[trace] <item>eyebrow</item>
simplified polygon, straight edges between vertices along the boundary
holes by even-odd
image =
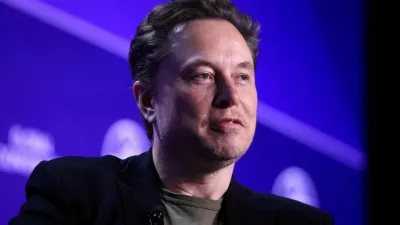
[[[241,68],[245,69],[254,70],[254,66],[253,63],[252,63],[248,61],[246,61],[239,63],[237,66],[237,68]]]
[[[213,68],[218,68],[218,66],[211,62],[206,60],[200,59],[193,59],[195,60],[190,60],[182,65],[181,70],[181,71],[185,71],[191,68],[201,66],[205,66]],[[244,61],[236,65],[236,68],[240,68],[245,69],[254,70],[254,66],[252,62],[246,61]]]

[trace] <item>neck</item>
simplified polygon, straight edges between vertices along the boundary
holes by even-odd
[[[185,195],[216,200],[220,199],[228,189],[232,177],[234,166],[234,162],[226,166],[207,165],[203,160],[182,157],[178,157],[174,154],[170,154],[170,151],[161,147],[158,143],[154,142],[152,149],[152,154],[155,167],[164,188],[173,192]],[[185,152],[183,149],[178,152]]]

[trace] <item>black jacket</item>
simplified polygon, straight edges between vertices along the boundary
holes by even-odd
[[[19,215],[10,220],[9,225],[141,225],[149,224],[149,215],[154,207],[161,204],[159,188],[160,182],[152,160],[151,151],[122,160],[112,156],[107,156],[94,158],[76,157],[65,157],[42,162],[34,169],[26,185],[26,201],[22,207]],[[269,194],[257,193],[241,185],[233,178],[224,198],[220,215],[224,225],[333,225],[333,221],[330,215],[318,209],[293,200]]]

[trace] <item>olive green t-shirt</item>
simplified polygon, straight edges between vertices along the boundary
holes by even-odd
[[[217,221],[218,213],[221,207],[222,199],[218,200],[205,199],[201,198],[174,193],[164,189],[161,189],[161,200],[166,210],[166,214],[164,217],[164,224],[167,225],[218,225],[222,224]]]

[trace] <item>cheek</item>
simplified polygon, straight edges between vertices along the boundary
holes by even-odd
[[[167,84],[159,87],[157,90],[155,98],[154,107],[156,115],[156,120],[160,129],[163,129],[168,127],[172,124],[174,123],[174,114],[176,114],[176,109],[175,104],[176,100],[175,98],[176,94],[176,90],[170,85]]]
[[[243,92],[245,94],[241,96],[243,107],[250,118],[250,119],[254,118],[254,120],[256,119],[257,109],[257,92],[254,90],[247,90]]]
[[[210,109],[212,100],[212,90],[207,89],[198,87],[185,87],[179,91],[177,102],[179,105],[176,107],[180,107],[176,110],[180,110],[189,116],[193,117],[204,116],[204,114],[207,114]]]

